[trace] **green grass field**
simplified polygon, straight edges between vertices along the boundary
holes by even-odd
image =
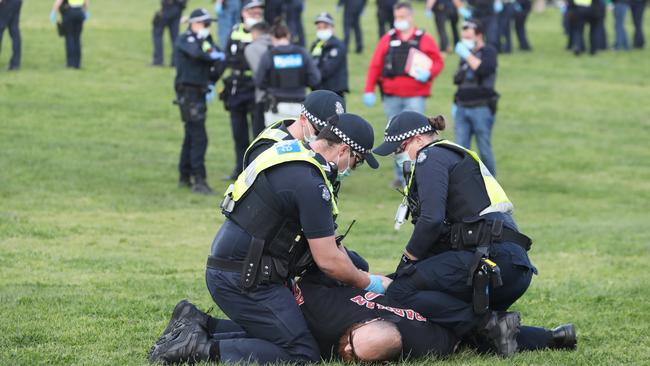
[[[176,165],[182,134],[178,110],[173,104],[173,70],[148,68],[151,53],[150,24],[157,0],[116,0],[91,2],[91,18],[83,30],[83,71],[65,70],[63,44],[48,20],[51,0],[25,1],[21,20],[24,40],[23,69],[16,73],[4,72],[9,56],[9,41],[6,35],[0,70],[0,365],[68,364],[101,365],[146,364],[145,352],[160,334],[176,301],[186,297],[205,309],[214,305],[204,285],[205,258],[222,218],[217,208],[219,195],[204,198],[176,188]],[[559,12],[550,8],[545,14],[533,14],[528,27],[534,52],[501,56],[497,86],[502,95],[494,136],[499,179],[517,207],[516,218],[522,230],[536,240],[530,255],[540,272],[523,298],[514,307],[528,324],[550,327],[565,322],[575,322],[580,344],[576,352],[530,352],[505,360],[464,352],[440,363],[450,365],[500,365],[513,364],[585,365],[650,364],[650,230],[648,209],[650,200],[650,66],[648,50],[577,57],[565,52]],[[340,225],[358,220],[346,243],[368,258],[375,271],[392,271],[412,228],[406,224],[399,233],[392,229],[393,213],[401,198],[389,188],[392,171],[388,163],[379,170],[359,169],[342,188]],[[366,53],[349,57],[352,94],[348,98],[348,109],[371,120],[380,138],[385,121],[380,105],[368,110],[360,101],[365,72],[376,38],[374,0],[364,16]],[[233,157],[229,123],[220,103],[211,104],[208,119],[210,142],[207,160],[210,183],[221,192],[227,185],[217,179],[232,169]],[[436,82],[426,110],[431,114],[449,114],[453,90],[451,79],[459,59],[453,54]],[[304,19],[312,40],[311,18],[320,10],[335,11],[335,1],[308,1]],[[418,12],[418,21],[433,33],[433,23]],[[208,6],[208,1],[192,0],[189,7]],[[453,125],[445,135],[453,139]]]

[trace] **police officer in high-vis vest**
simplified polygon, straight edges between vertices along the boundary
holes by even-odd
[[[276,143],[285,140],[301,140],[307,143],[310,143],[315,141],[319,132],[327,126],[328,120],[336,115],[341,114],[345,112],[345,104],[343,99],[337,94],[331,91],[325,90],[318,90],[308,94],[301,106],[301,112],[297,118],[290,118],[281,120],[271,125],[259,134],[247,149],[244,155],[244,168],[260,154]]]
[[[305,97],[307,87],[315,88],[320,82],[322,76],[305,48],[291,43],[291,35],[287,25],[283,23],[282,19],[277,19],[270,31],[273,46],[261,57],[254,79],[256,87],[265,91],[266,103],[265,122],[267,126],[281,119],[294,117],[300,113],[301,104]]]
[[[316,32],[316,40],[311,44],[310,52],[317,67],[321,74],[321,81],[316,89],[324,89],[333,91],[343,97],[345,93],[349,91],[348,86],[348,75],[347,54],[345,46],[334,34],[334,20],[330,14],[325,12],[320,14],[315,18]]]
[[[338,247],[334,234],[334,215],[338,215],[338,207],[331,183],[349,175],[352,170],[365,162],[373,169],[379,166],[371,153],[374,136],[372,126],[359,116],[344,113],[330,120],[330,125],[321,131],[316,141],[310,144],[295,140],[283,141],[266,150],[251,163],[227,191],[222,206],[226,219],[215,237],[207,264],[206,283],[212,297],[226,315],[245,330],[245,334],[229,339],[210,339],[208,334],[201,325],[178,321],[169,328],[174,337],[162,337],[152,352],[149,360],[175,362],[207,360],[225,362],[286,363],[318,362],[320,358],[319,348],[311,333],[288,285],[292,279],[311,267],[316,266],[331,277],[349,285],[381,294],[390,282],[387,278],[358,270],[343,249]]]
[[[222,74],[224,68],[225,55],[213,42],[210,32],[210,25],[213,20],[206,9],[195,9],[188,19],[188,30],[179,37],[176,44],[176,69],[175,88],[177,95],[176,101],[179,106],[185,133],[179,163],[179,187],[191,187],[194,193],[205,194],[211,194],[212,190],[207,183],[207,175],[204,161],[208,143],[208,139],[205,126],[207,103],[213,100],[215,95],[214,84]]]
[[[56,14],[59,10],[61,14],[61,30],[65,38],[66,60],[66,67],[70,68],[79,69],[81,64],[81,34],[84,22],[89,18],[88,7],[88,0],[55,0],[50,15],[50,20],[53,24],[56,23]]]
[[[224,50],[227,56],[227,66],[231,71],[229,76],[224,79],[224,89],[220,96],[230,114],[230,120],[235,152],[235,166],[232,172],[223,179],[234,180],[243,169],[243,155],[249,144],[249,120],[252,124],[255,101],[255,87],[252,72],[245,57],[244,50],[252,41],[252,36],[250,32],[251,27],[263,20],[264,2],[259,0],[247,0],[242,3],[241,12],[242,22],[234,27]]]
[[[569,348],[575,347],[575,332],[572,325],[561,326],[554,331],[531,327],[520,327],[520,315],[507,310],[527,289],[536,270],[526,254],[532,243],[528,237],[520,233],[511,215],[513,206],[502,188],[485,167],[476,153],[439,137],[438,133],[446,127],[444,117],[428,118],[420,113],[408,111],[399,114],[392,119],[386,129],[383,144],[373,151],[382,157],[393,153],[408,177],[404,200],[396,216],[396,229],[410,215],[415,226],[396,271],[396,278],[387,291],[387,295],[412,308],[430,320],[451,328],[460,338],[474,333],[500,355],[508,356],[518,350],[518,336],[523,338],[519,348],[525,349],[528,344],[544,347]]]

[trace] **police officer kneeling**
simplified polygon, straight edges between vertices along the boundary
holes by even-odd
[[[371,152],[374,136],[372,126],[360,117],[352,114],[342,114],[332,119],[331,124],[320,133],[316,141],[308,145],[296,140],[280,142],[261,154],[250,164],[229,189],[222,205],[226,219],[214,240],[206,274],[206,283],[213,299],[227,316],[244,329],[248,337],[218,340],[210,339],[205,326],[180,320],[171,326],[170,333],[174,337],[162,337],[151,352],[150,361],[184,362],[209,360],[227,362],[316,362],[320,360],[319,348],[308,327],[290,289],[286,286],[287,282],[307,268],[314,265],[331,277],[349,285],[382,294],[390,279],[357,270],[343,249],[338,248],[335,240],[333,217],[338,211],[331,182],[348,175],[351,170],[367,161],[370,168],[377,168],[378,164]]]

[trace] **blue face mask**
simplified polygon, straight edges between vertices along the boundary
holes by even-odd
[[[343,181],[344,178],[350,176],[351,174],[351,169],[349,165],[350,163],[350,158],[348,154],[348,167],[344,170],[343,171],[339,170],[337,174],[337,181],[339,182]],[[337,168],[339,165],[339,161],[337,161]]]
[[[470,51],[473,50],[476,45],[476,44],[475,40],[469,39],[462,39],[462,41],[461,41]]]
[[[404,166],[404,165],[407,161],[411,161],[411,160],[408,154],[405,151],[398,154],[395,154],[395,161],[399,168],[403,170]]]

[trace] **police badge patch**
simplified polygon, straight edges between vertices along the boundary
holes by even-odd
[[[341,114],[345,113],[345,111],[343,105],[338,100],[335,104],[336,113],[340,115]]]
[[[191,43],[195,42],[195,38],[193,36],[189,36],[187,39],[188,42]]]
[[[330,57],[334,58],[337,57],[338,53],[338,50],[335,48],[333,48],[329,53]]]
[[[329,202],[331,199],[331,195],[329,189],[323,184],[322,184],[318,186],[321,188],[322,192],[321,191],[321,196],[324,201]]]
[[[426,152],[422,151],[418,156],[417,159],[417,163],[421,163],[425,161],[427,159],[427,155]]]

